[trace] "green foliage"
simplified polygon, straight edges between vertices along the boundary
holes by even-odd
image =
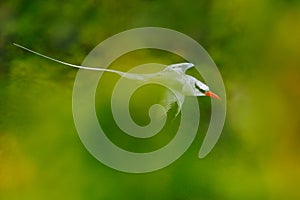
[[[0,178],[0,199],[184,199],[299,199],[300,172],[299,147],[299,100],[300,26],[299,1],[267,0],[226,1],[216,0],[167,1],[147,0],[120,1],[114,0],[97,1],[93,0],[65,2],[63,1],[11,0],[0,2]],[[90,155],[81,143],[75,129],[72,116],[72,88],[76,74],[76,70],[40,58],[14,47],[12,43],[16,42],[58,59],[77,64],[81,63],[87,54],[99,43],[108,37],[125,30],[144,26],[159,26],[174,29],[190,36],[204,46],[219,67],[224,79],[228,98],[228,115],[224,130],[218,143],[212,152],[204,160],[198,160],[197,154],[209,122],[209,100],[198,98],[202,113],[199,131],[196,139],[188,151],[178,160],[170,166],[156,172],[145,174],[126,174],[111,169],[101,164]],[[114,134],[109,136],[114,142],[127,149],[142,152],[159,148],[170,141],[174,135],[172,130],[166,130],[148,141],[132,140],[114,126],[109,108],[109,99],[96,99],[97,111],[108,117],[102,123],[105,128],[114,130]],[[152,51],[139,51],[122,57],[113,63],[112,68],[117,69],[121,66],[125,69],[151,60],[167,64],[176,62],[182,59],[164,52]],[[147,109],[141,109],[138,103],[133,103],[132,111],[140,110],[133,118],[142,124],[147,123]],[[110,74],[103,83],[109,85],[118,79]],[[144,103],[149,105],[157,100],[152,99]],[[161,89],[153,87],[149,91]],[[111,91],[108,86],[104,92]],[[197,75],[194,71],[188,72]]]

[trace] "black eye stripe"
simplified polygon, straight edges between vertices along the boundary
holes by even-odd
[[[206,91],[202,89],[195,83],[195,86],[200,92],[205,93]]]

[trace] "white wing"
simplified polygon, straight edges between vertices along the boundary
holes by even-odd
[[[167,66],[165,70],[169,70],[178,72],[183,73],[184,73],[189,69],[195,66],[193,65],[195,64],[189,63],[180,63],[178,64],[174,64]]]
[[[173,104],[177,103],[177,111],[175,117],[180,113],[184,100],[185,96],[181,93],[176,91],[173,92],[175,93],[169,92],[171,91],[166,91],[166,92],[162,100],[161,101],[161,105],[164,106],[167,112],[175,105]]]

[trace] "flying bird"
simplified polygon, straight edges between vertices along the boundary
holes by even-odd
[[[186,71],[195,65],[191,63],[183,63],[173,64],[168,66],[164,69],[155,73],[145,74],[128,73],[120,71],[109,69],[95,68],[72,64],[58,60],[37,52],[15,43],[13,43],[14,45],[32,53],[45,58],[61,64],[76,68],[88,70],[100,71],[114,73],[119,75],[128,79],[141,81],[146,83],[151,82],[159,83],[171,89],[175,93],[166,92],[164,97],[161,102],[161,103],[168,112],[174,103],[178,104],[176,116],[180,113],[184,100],[185,96],[208,96],[220,100],[219,96],[214,93],[210,91],[209,87],[194,77],[186,74]]]

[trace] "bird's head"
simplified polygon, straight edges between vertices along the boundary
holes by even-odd
[[[220,97],[214,93],[210,91],[209,87],[200,81],[197,80],[195,83],[196,96],[207,96],[220,100]]]

